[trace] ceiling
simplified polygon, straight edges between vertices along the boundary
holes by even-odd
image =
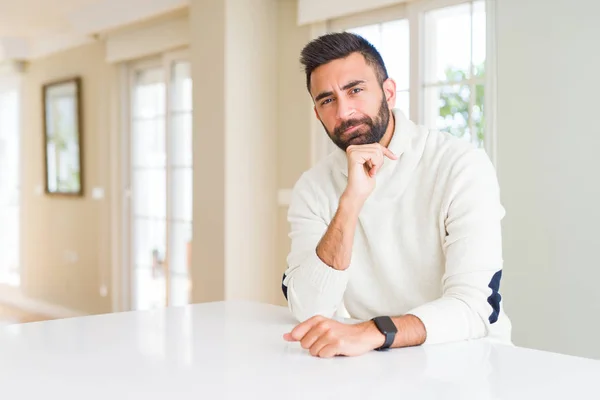
[[[0,0],[0,37],[9,36],[7,37],[22,36],[32,37],[49,33],[64,31],[69,28],[69,16],[74,12],[92,4],[102,2],[102,0],[54,0],[50,1],[38,0]]]
[[[0,62],[13,59],[20,60],[28,60],[40,57],[93,40],[93,35],[128,25],[143,20],[161,15],[187,6],[190,0],[18,0],[0,0]]]

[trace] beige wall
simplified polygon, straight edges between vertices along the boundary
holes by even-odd
[[[86,313],[99,313],[111,311],[111,298],[100,296],[100,287],[102,283],[110,284],[110,212],[107,200],[110,196],[109,177],[109,90],[115,71],[104,62],[104,46],[97,42],[30,63],[23,77],[23,103],[24,117],[22,123],[23,132],[22,147],[23,156],[22,191],[22,283],[25,296]],[[73,76],[81,76],[83,89],[83,140],[85,197],[79,198],[50,197],[35,191],[44,187],[44,165],[42,115],[42,84]],[[92,186],[105,188],[105,200],[92,200],[90,194]]]
[[[191,49],[193,69],[195,114],[194,119],[194,179],[193,298],[194,302],[228,299],[242,299],[275,302],[275,288],[277,221],[277,169],[276,160],[277,84],[276,78],[277,50],[277,0],[258,0],[251,2],[240,0],[208,0],[191,4]]]
[[[226,141],[225,145],[226,191],[226,299],[249,299],[271,302],[275,299],[274,279],[277,206],[277,170],[273,165],[276,160],[277,148],[276,126],[278,105],[277,92],[277,0],[231,0],[227,2],[226,49]]]
[[[297,1],[279,1],[278,28],[278,80],[277,143],[278,189],[291,189],[302,173],[310,167],[311,153],[310,122],[313,115],[310,105],[310,98],[306,90],[304,74],[299,60],[301,50],[310,39],[310,30],[309,26],[297,27]],[[287,222],[287,206],[279,206],[277,221],[276,285],[278,293],[276,298],[279,304],[286,304],[280,289],[282,275],[286,268],[286,259],[290,246],[290,241],[288,237],[289,226]]]
[[[277,65],[278,89],[277,129],[278,149],[278,189],[287,189],[292,188],[301,173],[310,167],[310,123],[314,115],[311,109],[311,101],[305,85],[305,76],[299,60],[301,50],[310,39],[310,28],[306,26],[298,27],[296,23],[297,15],[297,6],[296,1],[279,1],[278,28],[278,61]]]
[[[193,163],[194,167],[193,182],[193,196],[194,200],[193,213],[192,268],[192,302],[218,301],[225,299],[225,177],[225,42],[225,8],[221,1],[211,0],[200,2],[192,2],[190,9],[190,35],[192,39],[190,49],[192,68],[194,113],[193,118]],[[210,38],[210,40],[198,40],[202,38]]]

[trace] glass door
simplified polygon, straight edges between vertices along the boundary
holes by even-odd
[[[192,113],[190,64],[183,53],[166,55],[160,59],[134,64],[131,69],[130,168],[130,244],[132,287],[132,309],[147,309],[188,303],[191,289],[189,275],[192,222],[192,134],[191,123]]]

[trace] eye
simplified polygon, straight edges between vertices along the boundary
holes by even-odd
[[[321,105],[325,105],[331,102],[332,100],[333,99],[329,98],[321,102]]]
[[[351,90],[351,94],[356,94],[362,91],[364,89],[358,88],[354,88]]]

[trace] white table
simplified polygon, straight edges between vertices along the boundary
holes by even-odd
[[[355,358],[320,359],[311,356],[296,343],[286,343],[281,336],[296,324],[286,308],[243,302],[226,302],[150,311],[121,313],[18,325],[0,328],[0,399],[101,399],[105,400],[128,399],[195,399],[334,399],[338,400],[411,399],[600,399],[600,361],[591,360],[477,341],[374,352]]]

